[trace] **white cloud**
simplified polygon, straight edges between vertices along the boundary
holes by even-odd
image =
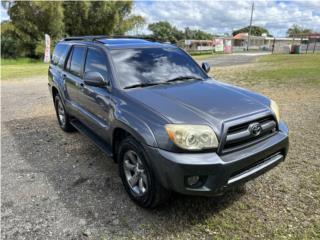
[[[167,21],[180,29],[187,27],[204,30],[213,33],[222,34],[226,32],[231,33],[233,29],[240,28],[249,25],[251,6],[252,1],[153,1],[136,1],[134,7],[134,13],[144,16],[148,23],[160,21]],[[320,30],[320,1],[282,1],[256,0],[255,5],[253,19],[253,24],[267,28],[272,35],[279,36],[284,36],[287,30],[291,25],[296,24],[309,28],[319,32]],[[146,27],[141,32],[148,32]]]
[[[9,17],[7,13],[6,9],[4,9],[1,5],[1,22],[9,19]]]

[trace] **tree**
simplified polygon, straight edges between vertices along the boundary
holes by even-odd
[[[5,58],[14,58],[18,57],[22,50],[21,47],[21,43],[22,42],[17,39],[17,35],[15,31],[15,29],[12,23],[8,21],[5,21],[1,23],[1,47],[2,53],[1,51],[1,56]]]
[[[167,41],[175,43],[180,40],[183,39],[184,34],[181,30],[180,32],[176,27],[170,25],[170,23],[166,21],[159,21],[161,22],[153,23],[148,25],[148,29],[154,33],[152,34],[155,39],[159,41]]]
[[[184,30],[185,39],[189,39],[202,40],[211,40],[213,37],[213,35],[209,33],[199,30],[193,30],[188,27]]]
[[[200,30],[193,30],[188,27],[183,30],[185,31],[181,31],[176,28],[176,27],[172,26],[169,22],[165,21],[162,21],[150,24],[149,23],[148,29],[153,32],[152,33],[152,37],[157,40],[164,41],[169,41],[175,43],[180,40],[184,39],[188,39],[205,40],[212,39],[214,35],[211,34]]]
[[[62,35],[64,30],[63,17],[63,11],[61,2],[52,2],[32,1],[20,2],[17,1],[12,3],[8,10],[9,15],[12,23],[14,27],[14,31],[16,35],[16,38],[22,42],[22,46],[26,51],[26,56],[33,57],[37,56],[35,50],[38,44],[41,43],[46,33],[50,35],[53,40],[60,38]]]
[[[70,36],[87,35],[87,22],[89,11],[89,3],[85,1],[64,1],[63,3],[64,23],[65,33]]]
[[[70,1],[66,1],[63,3],[65,28],[66,34],[70,36],[89,35],[121,35],[138,25],[144,24],[144,20],[141,16],[131,15],[133,1],[94,1],[90,2],[76,1],[77,2]]]
[[[137,27],[141,27],[146,24],[145,23],[145,19],[141,16],[135,15],[131,15],[131,14],[133,3],[132,1],[115,1],[114,4],[114,8],[116,12],[115,16],[116,18],[115,24],[114,28],[113,33],[117,35],[121,35]]]
[[[311,29],[305,28],[302,27],[295,24],[287,30],[287,35],[290,37],[297,35],[306,34],[313,32],[312,31]]]
[[[256,36],[260,36],[264,33],[268,34],[266,35],[269,36],[273,36],[269,34],[268,30],[262,27],[256,26],[251,26],[251,35]],[[233,31],[232,34],[234,36],[240,33],[249,33],[250,26],[246,26],[246,27]]]
[[[44,34],[49,34],[53,43],[65,35],[71,36],[92,35],[122,35],[126,32],[134,28],[144,24],[144,20],[141,16],[131,15],[133,1],[57,1],[13,1],[7,2],[1,1],[2,6],[8,9],[8,13],[13,27],[10,31],[5,33],[6,40],[10,39],[10,44],[14,39],[25,51],[25,56],[32,57],[40,57],[44,46]],[[21,51],[20,56],[23,56]]]

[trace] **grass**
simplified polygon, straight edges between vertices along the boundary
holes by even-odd
[[[48,68],[48,64],[42,62],[42,61],[26,58],[23,58],[19,59],[1,59],[1,79],[2,81],[11,80],[20,80],[24,78],[27,78],[37,76],[45,76],[47,73]]]
[[[320,84],[320,54],[296,55],[284,54],[286,55],[268,55],[260,57],[255,63],[246,65],[245,66],[241,65],[235,67],[213,68],[212,74],[217,78],[233,82],[244,82],[248,85],[264,84],[268,84],[269,86],[290,84],[301,85],[307,84],[318,85]]]
[[[35,59],[27,58],[23,58],[11,59],[1,58],[1,64],[2,66],[7,65],[19,65],[24,64],[37,63],[41,63],[42,61]]]
[[[210,52],[203,52],[205,53],[197,52],[193,52],[195,53],[190,53],[191,56],[196,60],[201,60],[209,58],[218,57],[216,56],[221,56],[221,54],[218,54]]]

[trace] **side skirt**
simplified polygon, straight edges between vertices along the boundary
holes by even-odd
[[[92,131],[83,124],[78,120],[77,119],[73,119],[70,123],[71,123],[73,127],[75,127],[78,131],[86,136],[93,141],[94,144],[108,156],[106,157],[113,158],[112,150],[111,147],[98,136]]]

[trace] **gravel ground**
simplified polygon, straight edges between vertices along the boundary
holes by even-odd
[[[202,198],[177,195],[165,206],[157,210],[147,211],[138,207],[129,200],[123,188],[117,173],[117,166],[111,159],[107,159],[91,142],[78,133],[66,134],[59,129],[54,113],[53,104],[46,85],[46,76],[19,81],[2,81],[1,130],[1,203],[2,239],[72,239],[155,238],[159,239],[178,238],[184,239],[241,238],[245,239],[288,237],[319,236],[320,214],[319,196],[320,173],[320,99],[319,88],[304,86],[291,86],[273,87],[260,85],[250,87],[271,97],[280,103],[283,118],[289,123],[291,147],[287,160],[272,171],[248,183],[242,191],[229,193],[219,198]],[[235,82],[239,85],[246,86],[240,82]]]

